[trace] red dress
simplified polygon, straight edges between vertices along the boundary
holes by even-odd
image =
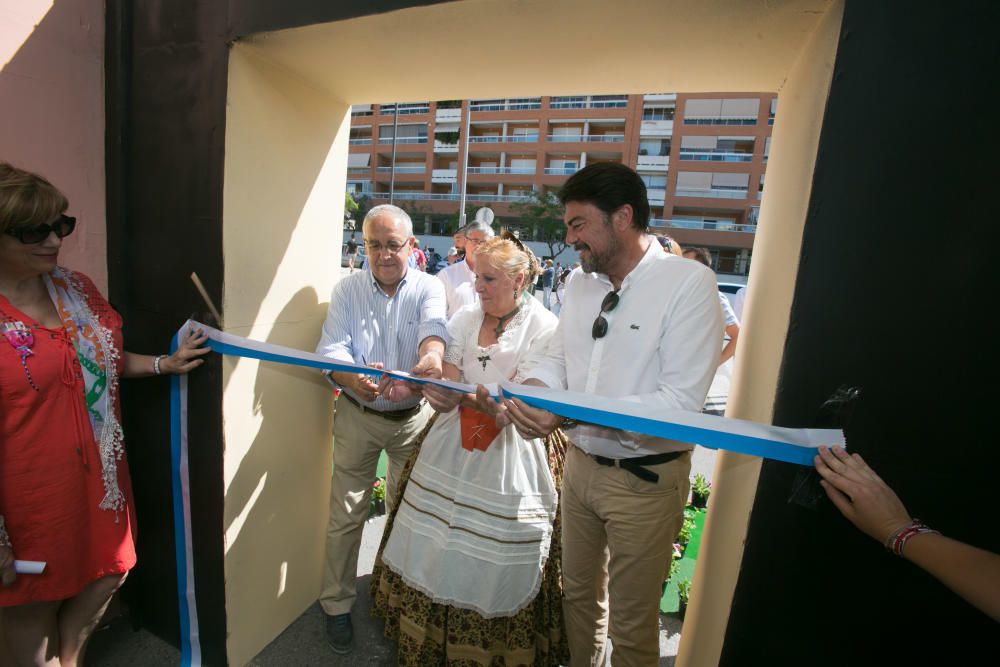
[[[128,572],[136,563],[133,539],[134,518],[130,480],[125,460],[118,461],[118,483],[127,501],[127,510],[118,512],[98,508],[105,493],[99,449],[86,410],[82,372],[73,344],[63,328],[49,329],[40,326],[0,296],[0,322],[20,321],[29,326],[34,336],[33,354],[26,361],[37,391],[30,385],[17,351],[0,335],[0,509],[17,559],[47,562],[45,570],[41,575],[19,574],[13,587],[0,587],[0,607],[73,598],[88,584],[103,576]],[[115,347],[119,350],[118,375],[122,372],[122,320],[88,278],[79,274],[90,310],[112,331]]]

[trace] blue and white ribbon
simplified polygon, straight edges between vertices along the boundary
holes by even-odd
[[[171,418],[171,458],[176,564],[176,573],[180,622],[181,667],[200,667],[202,663],[195,589],[188,456],[187,408],[188,404],[187,375],[172,375],[171,380],[170,404]],[[195,323],[188,320],[171,342],[171,354],[177,350],[179,343]]]
[[[612,428],[801,465],[811,465],[818,446],[844,445],[843,431],[832,429],[798,429],[778,427],[682,410],[673,410],[651,407],[641,403],[579,393],[504,382],[487,387],[493,397],[503,394],[567,418]],[[191,530],[191,511],[187,446],[187,376],[173,376],[171,395],[171,446],[173,470],[173,493],[178,592],[180,614],[182,661],[183,667],[200,667],[201,655],[195,590]],[[333,371],[359,373],[377,377],[387,372],[354,363],[336,361],[321,355],[244,338],[189,320],[175,337],[170,351],[176,351],[179,342],[190,329],[203,330],[208,337],[207,346],[220,354]],[[387,371],[389,377],[420,383],[431,383],[463,393],[475,393],[476,386],[457,382],[412,377],[402,371]]]

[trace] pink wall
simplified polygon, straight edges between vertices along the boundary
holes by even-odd
[[[60,263],[88,274],[106,292],[107,278],[104,147],[104,0],[18,0],[0,3],[0,159],[43,175],[64,192],[70,203],[69,214],[78,217],[78,230],[66,240]]]

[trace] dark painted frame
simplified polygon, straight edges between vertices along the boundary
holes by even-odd
[[[126,347],[141,353],[165,352],[169,337],[190,316],[211,323],[210,316],[188,277],[196,271],[214,302],[220,305],[223,288],[222,201],[229,44],[241,35],[381,13],[435,2],[400,0],[361,2],[290,0],[281,3],[265,0],[178,0],[170,2],[106,0],[106,172],[108,222],[109,296],[126,320]],[[168,409],[169,383],[165,380],[123,385],[123,418],[139,523],[137,541],[139,560],[123,591],[133,622],[178,645],[179,631],[171,491]],[[190,459],[196,582],[204,664],[226,664],[223,497],[222,370],[218,357],[209,360],[190,380]]]
[[[980,384],[998,376],[985,314],[994,309],[992,256],[998,246],[998,227],[992,219],[996,148],[995,114],[985,111],[983,94],[997,87],[997,5],[984,3],[884,3],[848,0],[822,129],[774,413],[775,425],[813,426],[821,404],[839,385],[861,386],[861,396],[845,427],[849,449],[859,452],[899,494],[911,512],[947,535],[1000,553],[995,476],[1000,464],[991,417],[993,391],[980,392]],[[721,661],[724,666],[767,665],[965,664],[996,651],[997,625],[912,564],[899,560],[844,520],[824,496],[815,511],[788,501],[799,476],[795,466],[765,461],[761,473]]]

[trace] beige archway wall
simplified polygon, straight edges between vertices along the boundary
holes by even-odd
[[[744,344],[739,352],[732,414],[769,421],[788,318],[809,189],[842,10],[839,0],[745,1],[661,0],[609,3],[598,0],[468,0],[247,37],[234,46],[230,58],[224,190],[225,316],[226,330],[303,349],[315,346],[330,291],[338,273],[350,103],[358,103],[585,93],[640,93],[664,91],[778,91],[780,106],[769,162],[768,195],[763,204]],[[316,599],[320,585],[330,466],[330,393],[314,372],[226,359],[224,396],[227,647],[231,664],[245,664]],[[715,586],[697,585],[685,629],[681,658],[718,656],[757,477],[757,464],[724,458],[709,520],[710,552],[703,551],[699,568],[709,561]]]
[[[237,43],[230,54],[224,198],[224,319],[228,332],[310,351],[316,346],[331,291],[339,272],[350,106],[328,96]],[[224,357],[224,537],[229,663],[242,666],[288,625],[317,597],[324,545],[331,466],[332,396],[328,384],[313,370]]]
[[[754,243],[754,269],[751,273],[727,416],[770,423],[778,382],[778,373],[792,302],[803,230],[810,197],[815,162],[826,102],[831,84],[844,4],[839,2],[831,8],[797,58],[784,86],[779,91],[779,120],[776,120],[768,165],[766,195],[762,201],[759,230]],[[693,579],[691,600],[678,654],[678,667],[717,666],[740,566],[748,523],[762,459],[724,452],[717,459],[714,475],[714,491]]]

